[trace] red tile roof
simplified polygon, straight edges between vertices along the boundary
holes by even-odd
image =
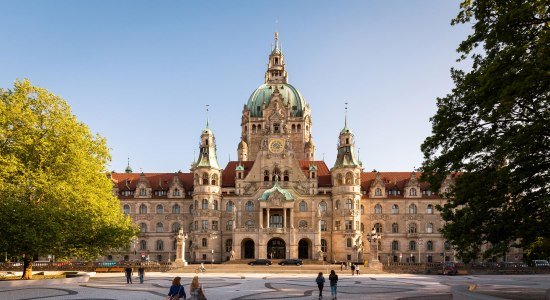
[[[222,173],[222,187],[235,187],[236,167],[238,166],[239,162],[237,161],[230,161],[225,168]],[[246,177],[252,167],[254,163],[254,161],[242,161],[244,162],[240,162],[240,163],[244,168],[244,177],[242,178]]]
[[[187,191],[191,190],[193,186],[193,173],[184,173],[180,172],[176,173],[115,173],[111,173],[111,178],[113,181],[121,191],[126,190],[135,190],[136,186],[140,179],[143,174],[144,178],[147,180],[153,191],[168,190],[170,186],[175,175],[177,175],[182,184],[183,188]]]

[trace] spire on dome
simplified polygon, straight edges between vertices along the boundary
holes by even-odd
[[[277,31],[275,31],[274,45],[271,52],[269,56],[268,70],[266,71],[265,80],[265,84],[273,84],[288,83],[287,74],[285,68],[284,57],[281,46],[279,42],[279,36]]]
[[[128,156],[127,168],[126,166],[125,173],[132,173],[133,171],[131,167],[130,166],[130,160]]]

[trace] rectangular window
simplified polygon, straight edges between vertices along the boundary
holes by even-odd
[[[340,225],[341,227],[340,222],[340,221],[335,221],[335,230],[340,230]]]
[[[350,220],[346,220],[345,223],[345,230],[352,230],[352,221]]]
[[[217,232],[218,228],[218,221],[212,221],[212,230],[216,230]]]
[[[207,220],[202,220],[202,229],[206,230],[209,229],[209,221]]]

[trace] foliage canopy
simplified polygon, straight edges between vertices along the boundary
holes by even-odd
[[[505,1],[483,0],[462,1],[460,12],[451,24],[473,23],[473,32],[459,46],[460,60],[473,63],[470,71],[452,69],[451,74],[455,87],[449,95],[437,99],[437,112],[432,118],[432,135],[426,138],[421,148],[424,154],[423,172],[436,188],[449,172],[465,172],[456,180],[451,199],[441,208],[443,219],[447,222],[442,231],[446,238],[455,245],[459,255],[466,261],[477,258],[482,253],[487,257],[502,255],[511,247],[522,247],[526,249],[541,249],[531,244],[549,245],[542,241],[550,239],[550,112],[549,107],[550,85],[550,0],[511,0]]]
[[[104,138],[92,134],[87,126],[77,120],[64,100],[42,88],[36,87],[27,80],[15,82],[13,90],[0,89],[0,251],[13,255],[25,253],[35,256],[52,254],[58,257],[72,257],[91,258],[103,254],[108,250],[125,246],[129,243],[136,232],[131,220],[122,213],[118,200],[112,195],[112,184],[106,174],[106,165],[110,158],[109,152]]]

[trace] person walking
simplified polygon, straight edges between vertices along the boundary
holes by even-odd
[[[329,279],[331,291],[332,299],[337,299],[337,290],[338,274],[337,276],[334,270],[331,270],[331,272],[329,276]]]
[[[344,262],[341,262],[340,268],[341,266],[341,271],[343,271],[344,267]]]
[[[202,286],[199,282],[199,280],[198,276],[195,276],[192,280],[190,287],[190,295],[192,300],[205,300],[207,299],[204,293]]]
[[[324,287],[325,279],[322,272],[319,272],[319,273],[316,279],[316,282],[318,286],[319,290],[319,299],[323,298],[322,293]]]
[[[170,300],[175,300],[182,299],[180,298],[186,299],[186,295],[185,290],[182,284],[181,283],[181,277],[178,276],[173,279],[172,284],[169,291],[168,296]]]
[[[144,268],[141,264],[140,267],[138,269],[138,274],[140,282],[140,284],[143,284],[144,280]]]
[[[132,279],[133,271],[132,266],[131,268],[128,264],[127,267],[125,269],[125,273],[127,281],[127,284],[133,284]]]
[[[360,274],[359,265],[360,264],[356,265],[356,275],[359,276]]]
[[[353,276],[355,274],[355,270],[356,268],[355,264],[352,263],[351,266],[350,270],[351,268],[351,275]]]

